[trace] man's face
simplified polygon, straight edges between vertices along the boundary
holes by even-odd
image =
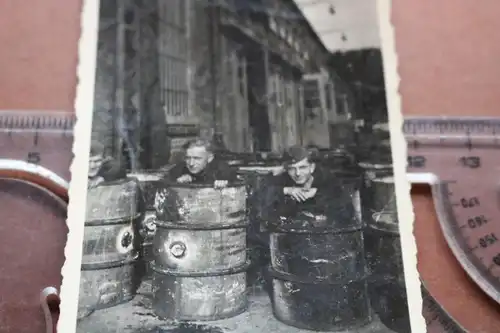
[[[304,185],[310,180],[315,169],[315,164],[310,162],[309,162],[307,158],[295,163],[288,166],[287,171],[289,175],[294,182],[299,185]]]
[[[98,154],[90,156],[89,163],[89,168],[88,177],[95,177],[99,171],[102,165],[103,161],[103,157],[101,154]]]
[[[191,173],[197,174],[204,170],[208,163],[210,163],[213,159],[213,154],[207,151],[205,147],[191,147],[186,150],[185,159],[186,166]]]

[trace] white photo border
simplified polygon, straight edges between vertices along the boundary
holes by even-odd
[[[80,272],[85,213],[88,169],[93,106],[97,55],[99,12],[100,0],[82,0],[81,23],[81,36],[79,42],[79,61],[77,69],[78,80],[75,103],[77,122],[74,130],[73,159],[71,167],[72,178],[69,191],[70,200],[69,202],[67,223],[69,231],[65,251],[66,260],[62,269],[63,282],[60,293],[61,301],[57,332],[76,333]],[[406,178],[406,146],[402,130],[403,117],[401,111],[401,100],[399,92],[399,76],[397,72],[397,57],[394,38],[394,29],[391,19],[391,0],[377,0],[379,24],[382,46],[384,72],[390,129],[391,142],[398,212],[400,222],[400,229],[408,303],[412,332],[425,332],[426,326],[422,313],[422,300],[419,275],[417,269],[417,249],[413,229],[414,214],[410,194],[410,186]]]
[[[407,145],[402,131],[403,119],[399,89],[400,78],[398,72],[398,60],[395,43],[394,28],[392,21],[392,0],[378,0],[379,29],[380,33],[385,87],[389,121],[392,158],[393,162],[398,219],[403,261],[408,307],[412,332],[426,332],[426,323],[422,313],[422,301],[421,286],[417,264],[417,249],[416,242],[413,232],[414,219],[413,206],[410,194],[411,186],[406,176],[407,162]]]

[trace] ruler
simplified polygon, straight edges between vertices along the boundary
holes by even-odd
[[[0,209],[2,213],[2,222],[0,226],[0,265],[6,273],[0,274],[0,293],[2,297],[0,304],[0,320],[2,332],[11,333],[23,331],[52,332],[52,323],[48,320],[46,294],[49,289],[52,294],[56,293],[54,288],[44,289],[50,286],[59,287],[61,282],[60,271],[64,262],[64,249],[67,235],[66,216],[73,138],[74,114],[68,112],[0,111]],[[40,305],[44,309],[46,321],[40,315]],[[39,297],[42,290],[44,297]]]
[[[422,298],[423,302],[422,304],[423,310],[422,312],[426,322],[427,328],[427,333],[467,333],[459,324],[456,320],[449,315],[429,293],[424,286],[424,283],[422,283]]]
[[[408,177],[411,183],[423,183],[431,185],[432,193],[437,214],[442,231],[448,245],[463,270],[491,301],[492,306],[497,306],[500,301],[500,225],[498,221],[500,213],[500,179],[496,178],[500,160],[500,118],[477,118],[422,117],[404,119],[403,132],[407,141]],[[463,332],[457,323],[446,313],[446,309],[441,307],[445,302],[433,298],[431,285],[424,294],[424,313],[428,322],[434,324],[434,331],[429,325],[429,332]],[[473,298],[466,300],[471,309],[470,315],[474,316],[475,302],[485,302]],[[448,319],[429,320],[434,317]],[[460,323],[462,318],[455,318]],[[472,331],[469,327],[464,331]]]

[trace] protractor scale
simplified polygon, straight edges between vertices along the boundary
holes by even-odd
[[[47,321],[42,310],[40,292],[50,286],[59,288],[62,280],[60,272],[64,262],[64,250],[67,233],[66,219],[67,201],[67,190],[70,179],[70,167],[72,156],[74,114],[69,112],[23,111],[0,111],[0,209],[2,213],[2,222],[0,226],[0,251],[2,255],[0,263],[3,272],[0,276],[0,293],[2,297],[0,304],[0,331],[8,333],[20,333],[47,332]]]
[[[500,118],[464,118],[430,117],[428,118],[406,118],[403,126],[403,130],[407,143],[408,179],[415,184],[427,184],[431,185],[435,208],[444,237],[452,253],[468,278],[473,281],[473,285],[482,291],[483,297],[473,297],[461,306],[470,306],[469,318],[462,318],[448,309],[454,307],[446,303],[446,297],[437,297],[439,293],[422,272],[422,278],[428,289],[424,296],[434,298],[440,306],[433,306],[434,301],[424,303],[427,322],[432,315],[449,316],[452,323],[436,328],[429,327],[429,333],[474,331],[474,326],[460,328],[463,320],[470,322],[472,317],[486,314],[478,309],[486,305],[493,312],[497,311],[500,300],[500,225],[498,221],[500,213],[500,180],[498,176],[500,157]],[[452,285],[456,281],[448,281]]]

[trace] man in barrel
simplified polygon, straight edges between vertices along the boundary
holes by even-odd
[[[104,146],[99,143],[93,143],[91,147],[89,160],[88,183],[88,187],[92,188],[97,186],[104,182],[107,182],[125,178],[127,177],[126,170],[118,161],[111,157],[105,156],[104,151]]]
[[[212,143],[206,139],[197,138],[187,142],[184,146],[184,160],[176,165],[168,171],[167,180],[182,183],[212,184],[216,188],[225,188],[229,183],[237,180],[237,172],[229,166],[226,162],[217,158],[214,153]]]
[[[331,217],[333,213],[337,217],[343,213],[352,213],[353,209],[351,197],[344,189],[341,183],[329,172],[315,163],[309,150],[303,147],[297,146],[293,146],[286,151],[284,155],[284,169],[287,171],[271,178],[271,187],[269,205],[274,214],[287,217],[296,217],[300,215],[312,217],[316,216]]]

